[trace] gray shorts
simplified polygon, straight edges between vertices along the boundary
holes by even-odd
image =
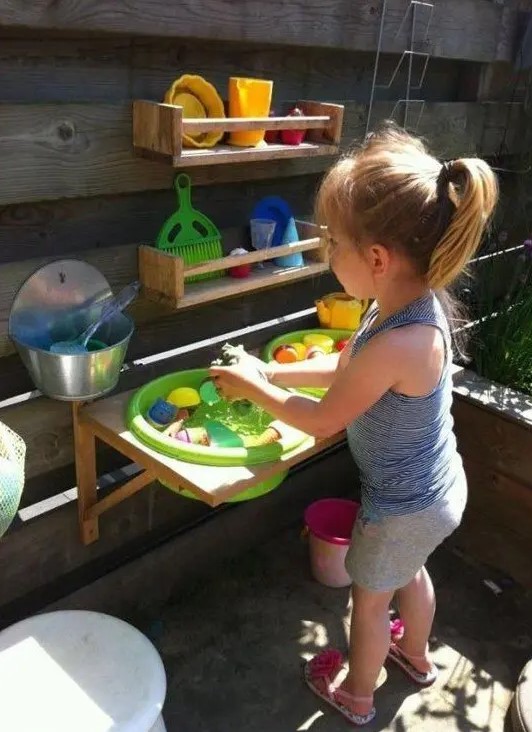
[[[353,531],[351,544],[344,565],[354,584],[370,590],[380,592],[395,590],[408,584],[425,563],[427,559],[437,546],[459,526],[467,499],[467,486],[465,475],[461,472],[461,477],[445,495],[426,509],[405,515],[385,517],[376,521],[366,521],[362,518],[357,519]]]

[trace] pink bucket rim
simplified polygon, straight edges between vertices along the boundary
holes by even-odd
[[[311,525],[312,521],[308,519],[314,511],[315,512],[317,506],[322,505],[327,503],[342,504],[354,510],[356,521],[356,515],[360,509],[360,505],[357,501],[340,498],[325,498],[314,502],[307,507],[304,513],[304,518],[305,524],[311,534],[322,540],[335,545],[349,545],[351,541],[351,537],[335,536],[331,536]]]

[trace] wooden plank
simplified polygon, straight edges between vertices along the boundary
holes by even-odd
[[[497,568],[526,586],[532,587],[532,566],[530,560],[532,553],[532,485],[525,485],[504,475],[484,460],[488,450],[484,450],[484,455],[466,453],[464,461],[468,482],[468,503],[462,524],[453,540],[463,550],[480,561]]]
[[[52,32],[40,32],[37,44],[31,31],[14,31],[10,36],[5,28],[0,30],[0,98],[6,103],[35,103],[37,89],[39,102],[72,102],[117,103],[125,98],[162,100],[167,89],[175,79],[179,69],[193,69],[207,78],[224,96],[229,76],[267,77],[274,80],[274,108],[279,114],[289,112],[289,105],[280,105],[280,100],[295,100],[304,96],[313,99],[357,99],[362,102],[370,97],[375,57],[373,52],[348,53],[332,48],[325,55],[321,49],[257,44],[211,42],[207,44],[185,39],[116,37],[112,35],[92,36],[85,34],[65,37]],[[477,64],[432,57],[423,92],[426,101],[444,101],[455,98],[456,88],[468,70],[477,69]],[[379,65],[379,82],[385,83],[392,74],[398,58],[393,55],[383,55]],[[396,99],[396,89],[379,91],[379,98]],[[407,65],[403,64],[399,72],[398,84],[406,84]],[[476,87],[462,101],[476,101]]]
[[[22,105],[0,105],[0,153],[3,163],[3,174],[0,180],[0,204],[68,197],[79,197],[171,188],[173,172],[162,165],[135,158],[131,146],[131,108],[130,104],[112,105],[56,104]],[[417,131],[428,138],[436,152],[447,157],[474,152],[485,154],[498,150],[502,133],[496,125],[500,121],[508,125],[508,105],[489,105],[489,129],[484,135],[483,146],[479,148],[479,140],[483,137],[488,106],[464,103],[426,104]],[[319,159],[283,160],[259,163],[210,167],[195,169],[192,177],[195,185],[252,180],[316,173],[328,167],[332,159],[325,156]],[[366,107],[358,103],[346,102],[342,144],[348,146],[364,136]],[[505,138],[509,151],[518,151],[526,142],[522,109],[515,107]],[[393,103],[375,104],[373,121],[388,118],[393,110]]]
[[[265,5],[256,0],[248,0],[236,12],[233,0],[219,0],[214,4],[207,0],[166,4],[163,0],[153,0],[149,2],[117,0],[60,0],[51,4],[43,0],[29,4],[20,0],[12,0],[0,6],[0,24],[8,27],[29,27],[40,30],[97,31],[132,34],[264,43],[265,39],[275,44],[341,48],[352,51],[375,51],[381,17],[378,9],[369,3],[346,3],[341,0],[295,0]],[[493,61],[501,51],[499,40],[503,11],[500,6],[480,0],[449,0],[444,4],[436,4],[428,29],[432,55],[483,61]],[[407,7],[402,0],[388,0],[384,26],[382,51],[390,52],[404,49],[407,45],[410,22],[402,23]],[[429,22],[429,12],[419,12],[418,17],[421,38]],[[510,21],[516,22],[518,16],[510,14]]]
[[[160,227],[176,206],[175,191],[170,188],[160,191],[148,191],[116,196],[44,201],[0,207],[0,264],[39,256],[83,255],[85,250],[130,244],[137,241],[153,242]],[[237,222],[247,222],[255,203],[263,197],[282,194],[299,216],[310,212],[318,180],[317,175],[285,177],[281,182],[275,179],[227,184],[220,186],[194,186],[193,195],[194,206],[211,218],[224,233]],[[229,252],[232,247],[224,240],[224,251]]]
[[[143,146],[148,150],[154,150],[172,156],[181,154],[182,132],[182,108],[164,104],[155,104],[149,101],[137,100],[133,102],[133,147]]]
[[[453,412],[459,449],[462,455],[479,462],[483,462],[485,466],[509,478],[532,488],[532,453],[530,449],[531,429],[503,416],[495,414],[466,397],[456,394],[453,404]]]
[[[328,263],[318,262],[304,264],[298,267],[286,268],[275,266],[265,265],[263,270],[254,270],[248,277],[236,281],[228,277],[196,283],[188,286],[188,290],[176,304],[176,309],[185,309],[196,306],[203,305],[228,297],[238,297],[247,293],[269,288],[276,288],[298,280],[312,278],[328,272],[329,268]]]
[[[258,130],[281,130],[285,129],[300,130],[322,129],[327,126],[330,121],[329,116],[292,116],[278,117],[214,118],[195,119],[187,118],[182,121],[183,132],[190,134],[197,134],[205,132],[220,132]]]
[[[326,156],[334,156],[338,153],[338,149],[335,145],[306,142],[297,145],[270,143],[265,147],[244,147],[240,148],[229,145],[221,144],[209,149],[184,149],[180,156],[175,156],[171,159],[154,152],[153,159],[162,161],[160,163],[171,164],[175,168],[218,165],[229,165],[237,163],[249,163],[253,162],[264,163],[277,160],[307,158]],[[150,158],[151,154],[143,148],[136,147],[134,151],[143,157]]]

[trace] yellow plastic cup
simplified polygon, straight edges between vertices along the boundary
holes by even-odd
[[[235,77],[229,77],[229,117],[269,117],[273,85],[273,81],[259,79]],[[264,141],[265,130],[251,130],[249,131],[237,131],[230,133],[229,143],[237,146],[256,146]]]

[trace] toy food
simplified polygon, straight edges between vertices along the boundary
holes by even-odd
[[[297,350],[292,345],[288,344],[283,344],[276,349],[273,354],[275,360],[279,363],[292,363],[298,361],[299,359]]]
[[[251,272],[251,264],[242,264],[234,266],[229,268],[229,275],[236,278],[244,278],[248,276]],[[249,254],[247,250],[243,248],[235,248],[230,252],[229,256],[237,256]]]
[[[298,360],[305,360],[307,353],[307,348],[303,343],[299,342],[295,342],[288,344],[297,351]]]
[[[176,439],[187,443],[208,446],[210,442],[208,434],[205,428],[201,427],[192,427],[190,428],[182,429],[175,434]]]
[[[349,342],[349,339],[341,339],[336,342],[335,347],[336,351],[340,352],[344,349]]]
[[[314,358],[326,355],[325,351],[322,347],[315,345],[308,347],[307,355],[306,356],[307,360],[310,360]]]
[[[173,390],[167,397],[167,401],[179,408],[189,408],[197,406],[200,402],[200,396],[197,390],[189,387],[180,387]]]
[[[279,431],[271,425],[260,435],[256,436],[249,436],[244,439],[244,445],[247,447],[257,446],[261,446],[274,443],[280,439],[281,435]]]
[[[279,130],[266,130],[264,138],[265,142],[272,144],[273,143],[277,143],[279,139]],[[275,110],[271,110],[269,116],[269,117],[273,117],[277,116]]]
[[[175,405],[159,397],[151,406],[146,416],[146,419],[149,424],[156,429],[161,430],[163,429],[173,422],[177,414],[177,409]]]
[[[214,420],[207,420],[204,426],[208,436],[210,444],[221,447],[241,447],[244,445],[244,441],[237,433],[218,421]]]
[[[318,346],[323,349],[325,353],[330,353],[334,346],[334,342],[332,338],[328,336],[322,334],[316,333],[311,333],[303,336],[303,342],[307,347],[314,346]]]
[[[202,402],[208,405],[212,405],[220,401],[221,397],[212,379],[206,379],[201,383],[199,390],[200,397]]]
[[[300,130],[291,129],[287,130],[281,130],[281,140],[283,144],[290,145],[298,145],[302,143],[305,137],[306,130]],[[292,116],[297,117],[304,116],[303,111],[296,107],[289,112],[288,116]]]

